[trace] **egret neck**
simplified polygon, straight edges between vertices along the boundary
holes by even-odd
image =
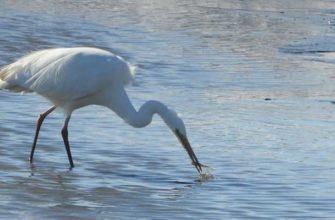
[[[136,128],[144,127],[150,124],[152,120],[152,118],[155,113],[159,115],[163,119],[167,125],[171,128],[169,121],[170,120],[169,116],[172,115],[170,110],[162,103],[158,101],[148,101],[140,107],[139,111],[136,111],[129,98],[124,88],[120,87],[111,91],[111,90],[106,91],[103,99],[101,103],[112,110],[128,124]],[[105,100],[107,98],[108,102]]]
[[[172,131],[176,136],[181,143],[191,159],[193,165],[194,165],[200,174],[202,170],[202,166],[199,162],[187,138],[186,131],[184,124],[182,120],[174,111],[170,109],[164,104],[158,101],[147,101],[136,111],[123,87],[120,87],[116,90],[110,91],[106,92],[104,97],[110,101],[103,100],[102,103],[113,111],[127,123],[135,128],[139,128],[144,127],[150,124],[152,120],[153,114],[158,114],[162,118],[165,123]]]

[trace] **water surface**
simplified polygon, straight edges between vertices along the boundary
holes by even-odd
[[[152,125],[144,129],[130,128],[106,108],[92,106],[75,111],[70,123],[70,141],[76,167],[70,172],[60,133],[64,115],[60,112],[51,114],[45,121],[40,134],[34,165],[30,166],[27,160],[30,151],[37,115],[50,107],[49,102],[34,94],[21,95],[0,91],[0,217],[8,219],[187,219],[198,217],[208,219],[244,219],[335,218],[334,137],[335,107],[334,103],[335,25],[334,2],[309,0],[253,1],[130,1],[126,2],[102,0],[88,1],[38,1],[2,0],[0,10],[0,64],[6,64],[33,50],[56,47],[93,46],[109,50],[125,58],[137,67],[136,83],[126,89],[137,109],[147,100],[160,100],[181,114],[187,126],[190,141],[201,162],[211,167],[214,179],[202,182],[181,146],[159,117],[155,117]]]

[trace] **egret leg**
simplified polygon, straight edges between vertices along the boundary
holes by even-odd
[[[69,116],[65,119],[65,121],[62,131],[61,131],[64,143],[68,157],[70,165],[71,168],[75,167],[74,166],[70,149],[70,147],[68,139],[68,125],[71,115]]]
[[[33,161],[33,158],[36,145],[40,129],[43,122],[47,115],[49,114],[56,109],[56,106],[51,107],[49,110],[48,110],[45,112],[40,114],[39,119],[38,117],[36,128],[35,135],[32,147],[31,152],[29,159],[30,163],[34,162]]]

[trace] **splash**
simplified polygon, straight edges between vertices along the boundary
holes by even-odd
[[[198,181],[200,182],[204,182],[214,179],[213,170],[211,167],[204,165],[202,165],[202,172],[200,173]]]

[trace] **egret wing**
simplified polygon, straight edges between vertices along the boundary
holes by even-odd
[[[52,100],[63,101],[69,101],[93,94],[113,85],[113,83],[120,83],[127,84],[133,79],[133,72],[131,66],[121,58],[109,52],[103,50],[92,48],[59,48],[55,49],[44,50],[32,53],[5,67],[0,72],[0,78],[2,81],[2,88],[18,91],[31,92],[36,92]]]

